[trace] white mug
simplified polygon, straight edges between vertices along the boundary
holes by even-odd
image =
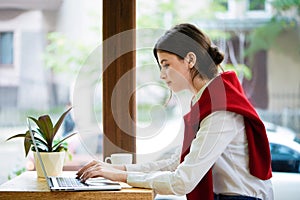
[[[132,164],[132,154],[128,153],[114,153],[116,154],[111,154],[111,156],[110,157],[106,157],[104,161],[108,163],[108,161],[112,164]]]

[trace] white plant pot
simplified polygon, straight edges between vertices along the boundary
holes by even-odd
[[[57,176],[61,174],[63,170],[63,168],[65,157],[65,151],[61,151],[63,152],[40,152],[41,157],[46,171],[48,176]],[[35,151],[34,153],[34,157],[36,168],[37,174],[39,178],[45,178],[42,168],[39,161],[37,157],[37,153]]]

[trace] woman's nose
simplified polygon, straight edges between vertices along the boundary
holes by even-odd
[[[161,79],[165,79],[166,78],[166,74],[164,70],[162,68],[160,72],[160,77]]]

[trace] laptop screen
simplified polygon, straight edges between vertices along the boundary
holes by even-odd
[[[46,170],[45,171],[45,167],[41,158],[40,152],[38,150],[36,142],[34,136],[31,126],[31,124],[29,118],[27,118],[27,123],[31,138],[36,151],[37,157],[42,169],[44,175],[46,179],[47,176],[48,178]]]

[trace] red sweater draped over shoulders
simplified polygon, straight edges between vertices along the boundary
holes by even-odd
[[[222,110],[227,111],[234,112],[243,116],[248,144],[250,174],[262,180],[266,180],[272,177],[270,149],[265,127],[263,123],[260,119],[254,108],[246,97],[242,87],[235,73],[236,72],[225,72],[212,80],[204,90],[199,100],[191,108],[190,112],[184,116],[185,128],[181,157],[181,162],[183,162],[184,158],[189,152],[191,143],[200,127],[200,124],[203,119],[213,112]],[[212,168],[210,169],[193,190],[191,193],[187,194],[187,199],[192,200],[214,200],[213,193]]]

